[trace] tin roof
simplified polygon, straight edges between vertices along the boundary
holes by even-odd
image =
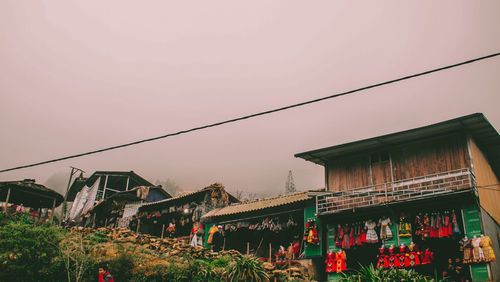
[[[243,213],[266,209],[305,201],[313,198],[312,197],[309,192],[298,192],[296,193],[287,195],[261,199],[249,202],[238,204],[233,205],[219,209],[215,209],[202,216],[202,218],[224,216]]]

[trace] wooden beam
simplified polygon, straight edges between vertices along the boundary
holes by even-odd
[[[50,225],[54,224],[53,223],[53,219],[55,211],[56,198],[54,198],[53,203],[53,204],[50,217],[49,222]]]
[[[10,196],[11,190],[11,186],[10,188],[9,186],[8,191],[5,202],[6,203],[5,208],[5,212],[7,212],[8,208],[8,204]]]

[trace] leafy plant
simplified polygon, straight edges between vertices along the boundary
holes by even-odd
[[[27,224],[20,222],[14,222],[0,227],[0,280],[5,281],[16,281],[21,277],[26,281],[38,281],[40,276],[44,275],[50,267],[53,260],[60,254],[57,247],[62,238],[61,233],[58,228],[46,226],[34,226],[31,224]]]
[[[340,280],[343,281],[411,281],[418,282],[429,281],[434,281],[434,279],[425,276],[421,274],[417,273],[413,270],[399,269],[395,268],[385,269],[377,269],[371,264],[367,266],[360,265],[360,270],[352,274],[342,273]]]
[[[229,281],[264,281],[269,278],[261,262],[257,258],[244,256],[236,259],[230,266],[227,273],[227,277]]]

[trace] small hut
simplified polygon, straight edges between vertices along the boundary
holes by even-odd
[[[24,179],[26,180],[0,182],[0,197],[4,202],[4,210],[6,212],[9,204],[17,205],[21,205],[25,207],[29,207],[34,210],[38,211],[45,208],[50,210],[50,222],[52,222],[53,214],[54,209],[62,203],[64,199],[62,195],[40,184],[36,184],[34,179]]]

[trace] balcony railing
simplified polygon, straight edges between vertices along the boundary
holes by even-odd
[[[453,193],[464,190],[472,189],[475,185],[475,178],[472,172],[468,169],[461,169],[428,175],[392,182],[374,185],[342,191],[326,193],[316,197],[318,214],[325,214],[334,213],[346,210],[350,210],[358,208],[418,199],[432,197],[437,195]]]

